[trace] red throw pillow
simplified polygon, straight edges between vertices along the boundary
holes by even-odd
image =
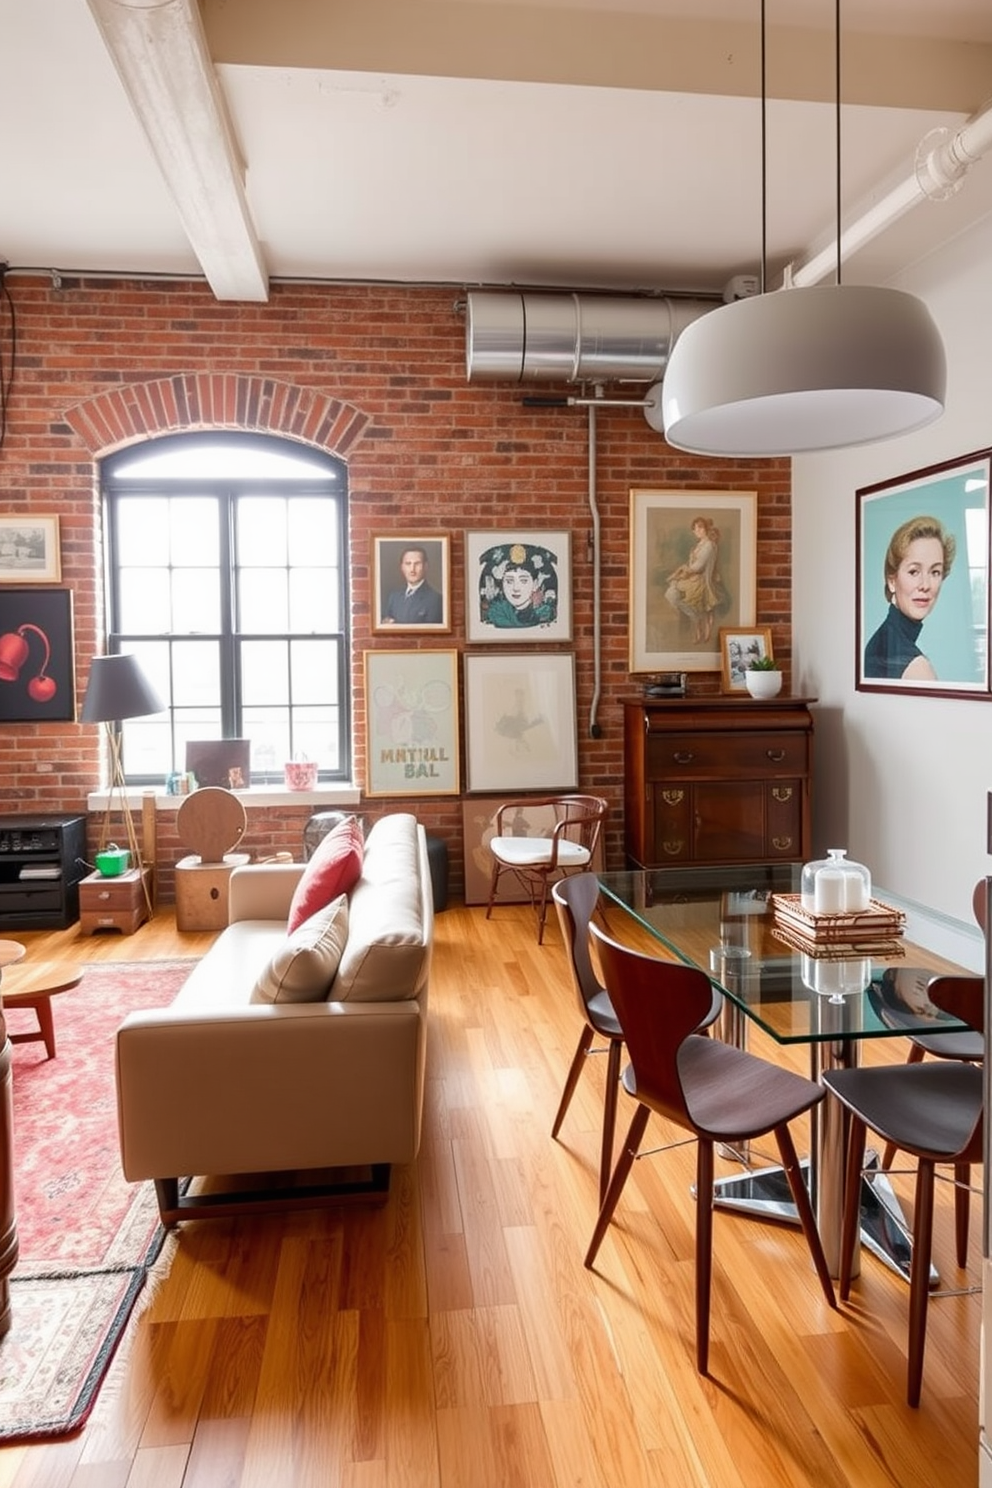
[[[357,818],[349,817],[335,826],[322,840],[307,864],[294,893],[288,917],[287,932],[292,933],[305,921],[340,895],[349,893],[360,877],[364,858],[364,838],[361,825]]]

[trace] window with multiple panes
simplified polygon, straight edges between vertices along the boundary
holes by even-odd
[[[101,463],[106,539],[108,651],[133,653],[167,705],[164,713],[122,724],[123,761],[129,783],[160,784],[171,771],[184,771],[186,741],[248,739],[253,783],[282,782],[284,763],[298,757],[316,761],[323,781],[350,778],[350,713],[347,617],[347,466],[340,460],[296,443],[269,436],[205,433],[165,437],[115,453]]]

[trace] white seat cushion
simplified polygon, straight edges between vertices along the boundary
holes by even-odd
[[[536,867],[547,864],[550,860],[552,851],[552,838],[499,837],[491,840],[490,847],[495,857],[504,865],[511,868],[520,867]],[[590,854],[587,848],[563,837],[558,844],[558,867],[569,868],[583,866],[589,862]]]

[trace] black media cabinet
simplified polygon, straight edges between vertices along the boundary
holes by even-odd
[[[86,816],[81,814],[49,814],[45,815],[0,815],[0,931],[67,928],[79,918],[79,882],[91,869],[85,861],[86,843]]]

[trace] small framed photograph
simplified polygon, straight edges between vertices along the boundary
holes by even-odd
[[[988,650],[990,587],[990,449],[858,489],[856,686],[860,692],[912,692],[920,695],[989,698],[991,687]]]
[[[72,592],[68,589],[2,588],[0,592],[0,651],[3,663],[0,685],[0,722],[75,721],[73,609]]]
[[[466,638],[471,643],[544,643],[555,640],[570,640],[572,623],[571,554],[570,534],[566,531],[511,530],[465,533]]]
[[[450,630],[450,534],[435,531],[421,534],[373,535],[371,561],[372,587],[372,631],[384,634],[402,632],[444,632]]]
[[[577,789],[578,779],[574,656],[570,653],[525,655],[465,655],[466,741],[468,768],[467,790],[475,792]]]
[[[370,796],[409,796],[456,795],[460,792],[459,771],[458,651],[452,650],[411,650],[366,651],[365,656],[367,767],[366,795]]]
[[[21,515],[0,513],[0,583],[19,584],[45,584],[58,583],[61,578],[59,519],[58,515]]]
[[[757,558],[756,535],[757,494],[753,491],[678,491],[634,489],[630,493],[629,554],[629,668],[632,673],[720,671],[718,633],[721,627],[747,628],[756,621]]]
[[[746,673],[753,661],[766,658],[773,659],[771,628],[766,626],[752,626],[748,628],[720,628],[719,641],[721,664],[721,691],[725,693],[747,692]]]

